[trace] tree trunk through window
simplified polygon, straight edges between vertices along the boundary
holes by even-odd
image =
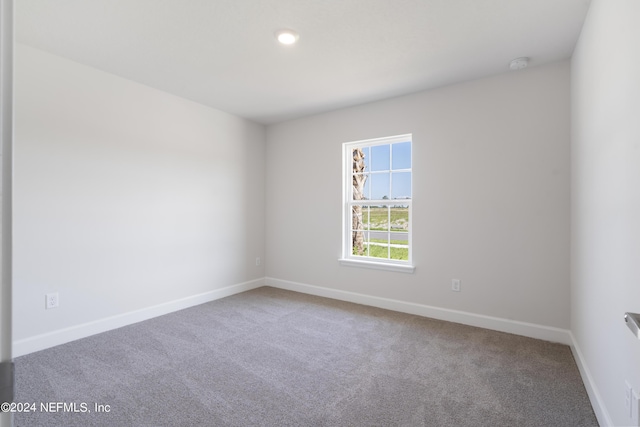
[[[365,199],[364,192],[364,186],[367,177],[364,173],[366,165],[364,160],[365,156],[360,147],[352,150],[353,156],[353,200],[361,200]],[[364,234],[364,226],[362,218],[362,206],[356,205],[352,205],[352,241],[353,253],[356,255],[365,255]]]

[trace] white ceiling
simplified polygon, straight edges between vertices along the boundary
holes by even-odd
[[[589,5],[589,0],[17,0],[15,4],[17,41],[230,113],[266,124],[505,72],[512,58],[528,56],[533,66],[564,59],[571,56]],[[274,31],[290,27],[300,33],[299,44],[283,47],[275,40]]]

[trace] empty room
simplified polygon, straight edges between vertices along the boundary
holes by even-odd
[[[640,426],[640,77],[640,3],[636,0],[314,0],[1,0],[2,264],[0,366],[0,426]]]

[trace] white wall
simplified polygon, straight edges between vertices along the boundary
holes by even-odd
[[[625,379],[640,393],[640,343],[625,326],[623,316],[626,311],[640,312],[640,27],[640,3],[636,0],[593,0],[572,63],[572,329],[583,363],[590,374],[587,383],[602,424],[630,425],[624,403]]]
[[[273,125],[267,128],[267,278],[448,309],[564,329],[569,327],[570,110],[570,62],[552,64]],[[414,161],[414,258],[416,270],[413,275],[340,266],[341,236],[341,143],[351,141],[406,133],[413,133]],[[463,291],[458,294],[450,291],[450,279],[461,278]]]
[[[20,44],[16,53],[14,249],[14,341],[19,345],[49,334],[191,297],[264,277],[264,267],[255,267],[255,257],[264,255],[264,126],[177,97]],[[60,307],[51,311],[44,308],[44,294],[59,291]]]

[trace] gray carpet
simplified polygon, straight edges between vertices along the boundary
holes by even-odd
[[[36,402],[37,412],[15,414],[15,426],[418,426],[598,426],[570,349],[564,345],[265,287],[21,357],[16,359],[16,402]],[[43,413],[40,402],[76,403],[75,412]],[[95,413],[95,403],[109,406],[110,412]]]

